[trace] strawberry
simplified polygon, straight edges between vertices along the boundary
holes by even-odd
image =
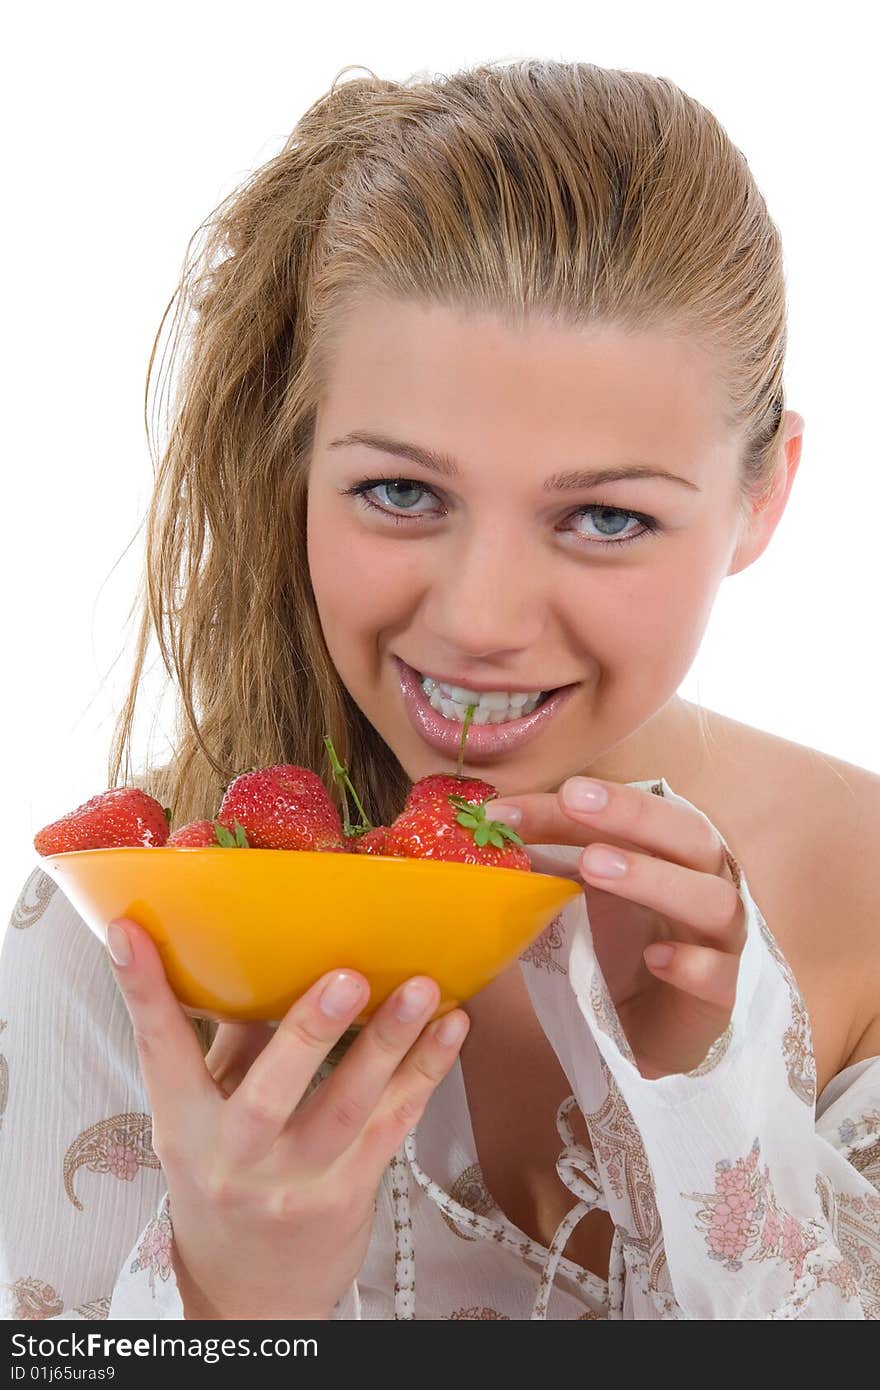
[[[450,774],[441,773],[428,775],[414,783],[407,796],[405,806],[410,807],[425,799],[441,795],[457,795],[472,804],[478,804],[498,797],[499,793],[492,785],[479,779]]]
[[[161,847],[167,842],[172,813],[140,788],[118,787],[98,794],[79,807],[39,831],[32,840],[37,853],[44,856],[78,850],[132,846],[145,847]]]
[[[243,827],[250,848],[347,852],[340,818],[321,779],[309,769],[294,765],[278,764],[245,773],[234,779],[225,792],[216,819],[227,826],[236,821]]]
[[[390,852],[386,849],[386,843],[389,832],[389,827],[383,825],[374,828],[359,836],[353,837],[350,842],[351,852],[358,854],[373,854],[384,855]]]
[[[385,853],[392,856],[438,859],[497,867],[531,871],[531,863],[519,835],[503,822],[493,821],[487,817],[482,804],[474,804],[457,795],[443,794],[424,798],[406,807],[388,830]]]
[[[235,821],[234,826],[234,833],[218,821],[205,819],[192,822],[180,828],[169,837],[166,847],[208,847],[245,848],[249,847],[243,828]]]

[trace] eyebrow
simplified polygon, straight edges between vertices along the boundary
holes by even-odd
[[[555,474],[543,482],[543,491],[548,492],[572,491],[626,480],[657,478],[678,483],[697,492],[701,490],[695,482],[653,465],[634,463],[617,467],[594,470],[577,470]],[[462,470],[456,460],[446,453],[389,437],[362,431],[353,431],[330,442],[329,447],[334,448],[356,445],[362,445],[384,453],[408,459],[441,476],[452,478],[460,476]]]

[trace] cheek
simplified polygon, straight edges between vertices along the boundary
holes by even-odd
[[[623,667],[635,673],[684,672],[695,655],[708,622],[724,569],[720,567],[717,547],[698,537],[686,544],[683,537],[661,562],[656,552],[642,564],[590,576],[576,596],[576,608],[570,611],[585,649],[592,650],[600,664],[611,670]]]
[[[407,546],[389,544],[360,526],[348,524],[335,508],[323,513],[317,505],[309,514],[307,531],[310,574],[319,613],[329,647],[334,632],[370,631],[389,622],[412,607],[417,589],[417,572],[412,560],[406,557]]]

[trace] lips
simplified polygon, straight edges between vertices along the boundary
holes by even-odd
[[[537,737],[574,694],[578,685],[569,685],[553,692],[529,715],[500,724],[469,725],[465,749],[466,760],[472,762],[508,754],[523,747]],[[414,730],[435,750],[453,758],[457,757],[461,743],[463,723],[446,719],[432,707],[422,687],[419,673],[395,655],[394,659],[406,711]]]

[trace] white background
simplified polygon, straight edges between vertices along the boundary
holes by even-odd
[[[875,605],[880,497],[876,417],[876,70],[865,2],[808,8],[791,3],[576,5],[482,3],[331,5],[152,0],[150,4],[27,4],[5,20],[2,258],[3,316],[2,612],[5,793],[0,800],[0,929],[35,861],[34,831],[104,789],[112,718],[125,690],[133,631],[124,626],[139,576],[142,533],[136,535],[150,496],[152,472],[143,426],[143,394],[150,349],[193,231],[222,197],[279,149],[298,118],[347,64],[363,64],[393,79],[530,56],[579,60],[665,75],[710,108],[745,154],[783,236],[790,311],[787,403],[807,420],[803,458],[789,506],[768,552],[748,571],[724,581],[704,646],[681,693],[705,707],[880,772]]]

